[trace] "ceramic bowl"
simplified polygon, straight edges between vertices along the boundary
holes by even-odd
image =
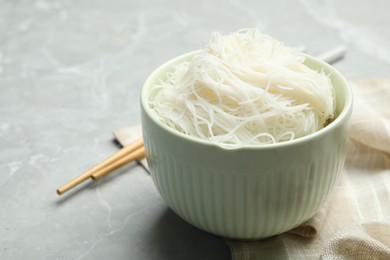
[[[155,116],[147,102],[151,86],[165,77],[166,73],[172,69],[174,64],[191,59],[196,52],[191,52],[168,61],[153,72],[146,81],[142,89],[141,98],[142,127],[150,172],[158,192],[169,207],[182,218],[199,229],[224,237],[239,239],[259,239],[282,233],[296,227],[316,214],[332,192],[339,178],[345,157],[348,134],[348,123],[352,109],[352,95],[349,85],[342,75],[329,65],[308,55],[305,64],[312,68],[329,74],[335,89],[337,109],[337,117],[326,127],[310,135],[286,142],[262,146],[249,146],[233,150],[227,150],[203,140],[182,134],[160,122]]]

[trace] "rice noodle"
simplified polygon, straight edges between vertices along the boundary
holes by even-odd
[[[280,42],[254,29],[238,31],[229,35],[213,34],[212,40],[189,62],[184,62],[176,66],[173,71],[168,73],[166,79],[152,87],[150,96],[149,105],[163,123],[185,134],[204,139],[226,148],[236,148],[245,145],[263,145],[292,140],[312,133],[324,127],[327,121],[333,118],[335,109],[333,87],[328,76],[323,73],[309,68],[303,64],[305,57],[297,51],[286,47]]]

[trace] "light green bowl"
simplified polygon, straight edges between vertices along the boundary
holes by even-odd
[[[321,207],[331,194],[339,178],[344,163],[348,133],[348,123],[352,109],[352,95],[349,85],[342,75],[329,65],[308,55],[306,65],[314,69],[321,70],[330,75],[336,93],[337,115],[334,121],[324,128],[310,135],[291,141],[263,146],[250,146],[232,150],[225,150],[204,140],[188,136],[178,132],[162,123],[155,117],[147,102],[151,86],[173,69],[173,65],[192,58],[196,52],[191,52],[168,61],[152,73],[144,84],[141,95],[142,126],[148,162],[153,180],[161,196],[170,208],[186,221],[201,229],[220,236],[239,239],[254,239],[263,238],[282,233],[299,225],[313,216]]]

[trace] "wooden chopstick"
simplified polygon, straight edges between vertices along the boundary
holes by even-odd
[[[143,139],[139,138],[134,142],[127,146],[126,146],[113,155],[101,162],[96,165],[90,169],[74,179],[70,181],[58,189],[56,191],[58,195],[61,195],[79,184],[90,178],[96,179],[121,166],[133,160],[138,159],[142,157],[138,150],[143,147]],[[131,155],[133,151],[138,151],[137,156],[133,158]],[[107,172],[103,171],[105,167],[110,167]],[[113,167],[109,165],[113,165],[111,164],[120,165]],[[95,173],[99,173],[93,177],[92,177]],[[120,160],[122,161],[119,163],[115,163]],[[143,156],[145,152],[143,149]],[[128,162],[126,159],[123,158],[128,158]]]
[[[92,174],[91,177],[94,180],[98,179],[116,169],[128,163],[128,162],[136,160],[141,158],[145,156],[145,149],[142,145],[141,147],[132,152],[116,161],[104,168]]]

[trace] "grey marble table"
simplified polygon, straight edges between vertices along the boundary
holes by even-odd
[[[340,45],[348,46],[347,56],[335,65],[349,80],[388,75],[390,71],[390,17],[388,13],[390,2],[385,0],[323,0],[261,1],[257,0],[181,1],[124,0],[106,1],[81,0],[77,1],[0,1],[0,259],[230,259],[230,252],[222,239],[196,229],[179,218],[161,200],[148,174],[137,164],[130,164],[93,183],[88,182],[60,197],[54,192],[58,187],[117,150],[119,146],[113,141],[112,130],[140,123],[139,94],[145,78],[161,63],[179,54],[199,48],[209,37],[212,31],[227,33],[243,27],[256,27],[291,46],[305,45],[308,53],[316,55]]]

